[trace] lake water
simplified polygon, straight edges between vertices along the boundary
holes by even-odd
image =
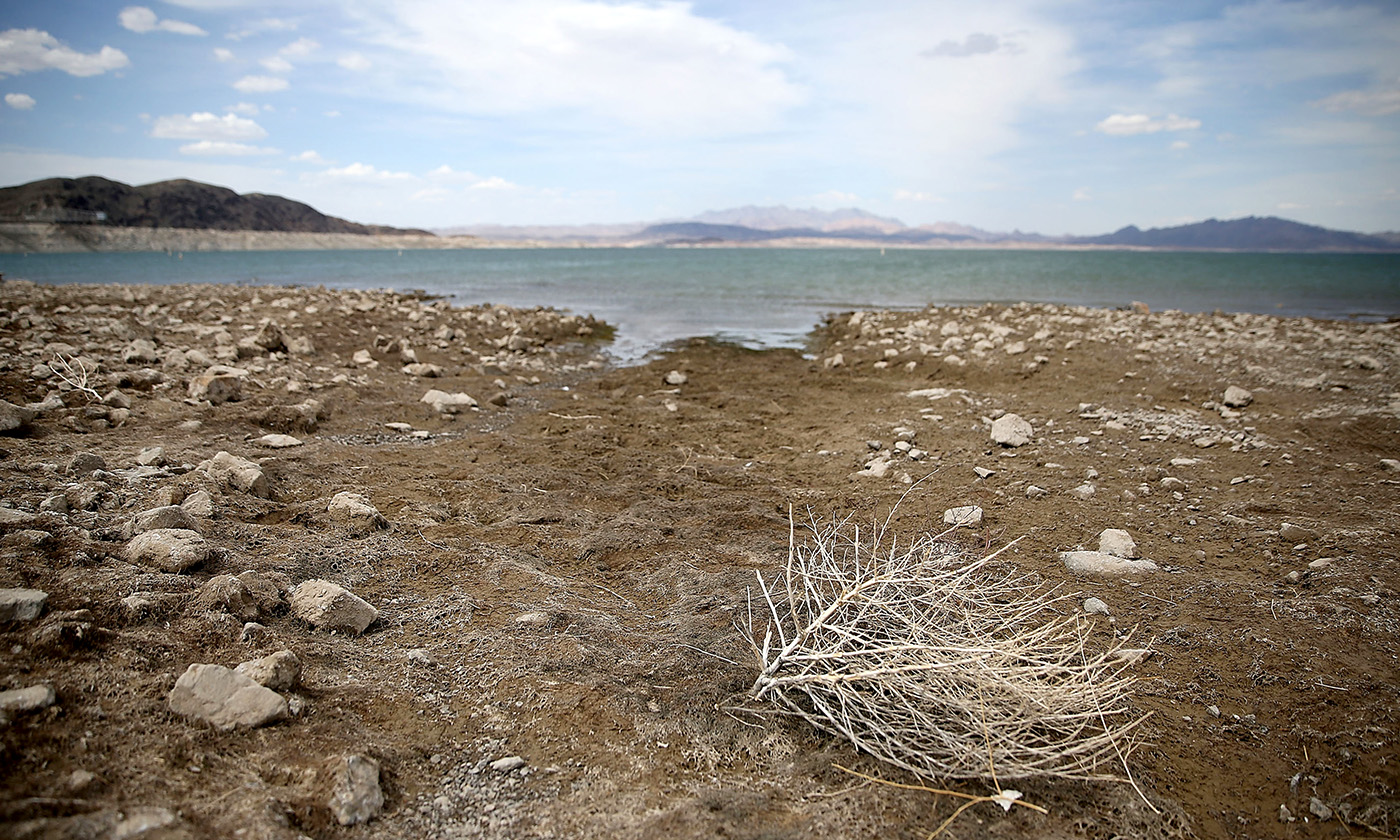
[[[751,346],[800,346],[804,335],[829,312],[877,308],[918,308],[926,305],[1029,301],[1122,307],[1139,300],[1156,309],[1243,311],[1284,315],[1379,320],[1400,315],[1400,254],[1266,254],[1088,251],[703,249],[539,249],[404,251],[191,252],[178,257],[161,253],[0,254],[0,273],[45,283],[230,283],[425,290],[465,304],[543,305],[596,316],[618,327],[614,353],[632,360],[677,339],[712,335]]]

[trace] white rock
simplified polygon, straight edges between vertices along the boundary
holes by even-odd
[[[1042,498],[1049,494],[1048,490],[1032,484],[1027,486],[1025,492],[1026,498]]]
[[[211,459],[200,464],[199,468],[207,474],[212,481],[227,488],[232,488],[260,498],[270,498],[270,492],[268,483],[261,467],[256,463],[231,454],[222,450]]]
[[[208,491],[202,489],[194,492],[187,496],[181,504],[182,508],[193,517],[211,518],[214,512],[213,497]]]
[[[441,377],[445,374],[445,370],[439,365],[428,363],[419,363],[415,362],[404,366],[401,371],[408,375],[413,376],[431,378]]]
[[[213,577],[202,586],[195,597],[196,607],[207,612],[226,612],[246,622],[258,618],[260,611],[257,601],[244,582],[238,578],[228,574],[221,574]]]
[[[1125,530],[1109,528],[1102,531],[1099,536],[1099,552],[1127,559],[1135,559],[1140,557],[1138,547],[1129,533]]]
[[[1293,543],[1310,542],[1317,540],[1318,535],[1315,531],[1292,523],[1285,522],[1280,525],[1279,534],[1283,540]]]
[[[1243,388],[1232,385],[1226,389],[1222,398],[1222,402],[1227,406],[1234,408],[1240,408],[1245,407],[1251,404],[1253,400],[1253,394],[1249,391]]]
[[[368,350],[362,349],[355,352],[352,356],[352,362],[357,365],[372,365],[375,361],[371,353]]]
[[[995,471],[990,469],[979,466],[975,466],[973,469],[974,473],[981,479],[986,479],[996,474]]]
[[[378,617],[378,610],[343,587],[325,580],[308,580],[299,585],[291,594],[289,599],[292,612],[313,627],[358,635]]]
[[[240,728],[252,728],[286,718],[288,713],[286,699],[248,677],[223,666],[211,664],[192,664],[177,681],[168,698],[169,708],[178,714],[202,720],[224,731]]]
[[[1069,571],[1082,574],[1127,575],[1154,571],[1158,569],[1157,565],[1149,560],[1135,560],[1122,558],[1096,551],[1072,551],[1060,553],[1060,558]]]
[[[1087,500],[1096,494],[1096,489],[1093,484],[1087,482],[1066,491],[1066,495],[1082,500]]]
[[[1380,462],[1382,469],[1389,472],[1400,472],[1400,460],[1394,459],[1381,459]]]
[[[384,799],[380,784],[380,766],[373,758],[362,755],[349,755],[334,761],[330,767],[331,783],[331,796],[327,805],[339,823],[346,826],[367,822],[382,810]]]
[[[667,385],[675,387],[685,385],[688,381],[688,376],[677,370],[670,370],[663,378],[663,382]]]
[[[389,524],[387,520],[370,502],[365,496],[351,492],[340,492],[333,497],[328,506],[328,513],[335,519],[347,525],[354,534],[363,536],[377,529],[387,528]]]
[[[290,435],[271,433],[256,439],[254,442],[267,448],[278,449],[295,447],[303,445],[303,441]]]
[[[155,806],[141,806],[121,811],[121,819],[114,825],[108,840],[137,840],[137,838],[172,837],[189,836],[177,827],[168,833],[160,829],[170,829],[180,822],[179,817],[173,812],[166,808]]]
[[[465,393],[449,393],[434,389],[430,389],[419,401],[431,405],[435,411],[444,414],[455,414],[478,406],[477,400]]]
[[[17,405],[4,400],[0,400],[0,432],[12,432],[27,428],[34,419],[35,412],[26,407]]]
[[[241,663],[235,668],[235,672],[249,677],[259,684],[275,691],[287,691],[295,686],[301,674],[301,663],[292,650],[285,649],[267,656]]]
[[[984,512],[978,505],[956,507],[945,510],[942,521],[946,524],[970,527],[974,527],[982,523]]]
[[[203,373],[191,380],[188,391],[189,398],[197,400],[206,400],[213,405],[217,405],[242,400],[242,385],[249,372],[245,369],[222,365],[212,365]]]
[[[1002,416],[992,423],[990,435],[993,442],[1007,447],[1018,447],[1030,443],[1033,433],[1033,429],[1030,423],[1013,412]]]
[[[148,531],[162,529],[178,529],[198,531],[198,525],[188,511],[177,505],[168,505],[147,510],[137,514],[128,525],[129,533],[134,536]]]
[[[1083,603],[1083,609],[1086,614],[1099,614],[1107,616],[1110,612],[1107,604],[1102,600],[1096,597],[1089,597]]]
[[[50,685],[42,684],[24,688],[4,691],[0,691],[0,715],[12,712],[28,712],[41,710],[53,705],[56,701],[56,693]]]
[[[527,762],[523,757],[517,756],[507,756],[491,762],[490,766],[492,770],[499,772],[509,772],[519,768],[525,766]]]
[[[0,622],[21,621],[30,621],[38,618],[47,602],[48,594],[39,590],[23,588],[0,589]]]
[[[22,527],[34,523],[38,517],[34,514],[12,508],[0,507],[0,527]]]
[[[213,553],[213,548],[196,531],[185,529],[157,529],[144,532],[134,537],[125,548],[124,555],[129,562],[152,566],[167,572],[178,573],[205,562]]]

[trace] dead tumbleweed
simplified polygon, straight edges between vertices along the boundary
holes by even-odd
[[[758,574],[758,593],[750,593],[748,638],[762,670],[751,691],[823,730],[844,736],[862,751],[923,778],[997,781],[1020,778],[1123,779],[1133,731],[1140,722],[1127,707],[1132,681],[1118,641],[1095,653],[1086,648],[1086,629],[1075,611],[1062,609],[1068,599],[997,558],[1008,546],[985,556],[974,555],[944,534],[927,535],[901,545],[887,524],[862,530],[849,519],[820,520],[808,513],[808,539],[798,542],[794,525],[784,573],[769,580]]]

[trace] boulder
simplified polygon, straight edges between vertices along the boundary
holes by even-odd
[[[380,766],[376,760],[367,756],[356,754],[334,759],[327,768],[330,791],[327,806],[339,824],[347,826],[369,821],[382,810],[384,799],[380,784]]]
[[[419,401],[429,405],[437,412],[443,414],[456,414],[478,406],[477,400],[465,393],[449,393],[434,389],[430,389]]]
[[[368,534],[375,530],[389,527],[388,521],[370,502],[365,496],[350,492],[339,492],[331,500],[327,509],[332,518],[346,525],[353,534],[360,536]]]
[[[235,668],[235,672],[249,677],[259,684],[275,691],[286,691],[294,688],[301,674],[301,663],[292,651],[284,649],[270,655],[242,663]]]
[[[1254,398],[1251,392],[1243,388],[1232,385],[1225,390],[1221,401],[1227,406],[1233,408],[1240,408],[1245,407],[1251,404]]]
[[[206,400],[212,405],[219,405],[228,402],[234,402],[242,399],[242,385],[248,374],[248,370],[224,365],[212,365],[203,373],[191,380],[188,390],[189,398],[196,400]]]
[[[256,605],[260,615],[274,615],[283,611],[287,606],[282,597],[281,591],[276,583],[266,575],[256,571],[249,570],[237,575],[237,579],[241,582]]]
[[[35,412],[27,407],[17,405],[4,400],[0,399],[0,433],[21,432],[29,427],[35,416]]]
[[[274,691],[259,684],[249,677],[222,666],[211,664],[192,664],[177,681],[168,698],[169,707],[175,713],[204,721],[223,731],[239,728],[253,728],[286,718],[288,714],[287,700]]]
[[[0,589],[0,622],[19,621],[31,621],[38,618],[47,602],[48,594],[39,590],[23,588],[14,588],[10,589]]]
[[[231,454],[226,451],[221,451],[208,461],[202,462],[199,466],[209,477],[213,481],[221,486],[234,489],[261,498],[270,498],[268,483],[261,467],[256,463]]]
[[[214,515],[213,497],[208,491],[200,489],[190,494],[181,502],[180,507],[192,516],[206,518],[210,518]]]
[[[295,405],[286,405],[272,406],[264,410],[258,417],[258,421],[262,426],[282,432],[314,432],[318,427],[319,421],[325,418],[326,414],[323,404],[319,400],[309,399]]]
[[[197,523],[187,510],[178,505],[167,505],[138,513],[130,522],[127,530],[131,537],[151,530],[168,529],[183,529],[197,532],[199,528]]]
[[[292,612],[313,627],[357,635],[363,632],[378,616],[378,610],[343,587],[325,580],[308,580],[299,585],[291,594],[289,601]]]
[[[1030,423],[1014,413],[1008,413],[997,419],[992,423],[990,436],[993,442],[1006,447],[1018,447],[1030,443],[1033,433],[1033,429]]]
[[[1131,535],[1127,531],[1119,529],[1104,529],[1099,536],[1099,552],[1126,559],[1135,559],[1141,557],[1137,546]]]
[[[123,362],[130,364],[152,364],[160,362],[160,355],[155,343],[148,339],[136,339],[126,346],[122,353]]]
[[[197,531],[186,529],[157,529],[144,532],[134,537],[125,548],[124,555],[129,562],[150,566],[172,573],[179,573],[205,562],[212,556],[214,550]]]
[[[1060,558],[1069,571],[1079,574],[1128,575],[1156,571],[1159,567],[1150,560],[1136,560],[1123,558],[1097,551],[1071,551],[1061,553]]]
[[[201,587],[195,598],[195,606],[207,612],[223,612],[233,615],[246,622],[258,618],[261,613],[256,599],[242,580],[229,574],[221,574],[213,577]]]

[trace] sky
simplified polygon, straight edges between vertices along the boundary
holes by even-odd
[[[176,0],[139,5],[85,1],[7,2],[0,7],[0,185],[93,174],[137,185],[180,177],[291,198],[358,222],[432,228],[479,224],[587,224],[672,219],[747,205],[861,209],[913,225],[952,221],[996,231],[1085,234],[1259,215],[1369,233],[1400,228],[1400,2],[1128,0],[842,0],[296,0]]]

